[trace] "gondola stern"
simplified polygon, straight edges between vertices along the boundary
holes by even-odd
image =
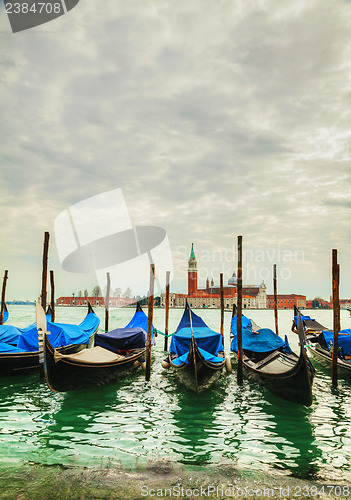
[[[46,316],[50,316],[50,320],[51,322],[52,314],[52,309],[50,304],[49,304],[46,311]]]
[[[296,319],[296,323],[297,333],[298,333],[300,346],[304,346],[303,347],[306,345],[306,338],[303,323],[302,316],[299,310],[297,309]]]
[[[50,367],[55,363],[54,354],[54,349],[50,342],[50,341],[48,337],[47,332],[44,332],[43,345],[43,364],[44,374],[45,380],[50,390],[54,392],[58,392],[54,388],[50,379]]]
[[[233,303],[232,318],[236,316],[237,314],[237,307],[235,303]]]
[[[305,391],[300,392],[300,398],[297,402],[307,407],[311,406],[313,402],[313,398],[312,387],[315,374],[315,369],[312,364],[308,356],[306,348],[304,345],[300,345],[299,365],[300,375],[303,382],[304,380]]]

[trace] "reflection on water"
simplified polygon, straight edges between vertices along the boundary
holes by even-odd
[[[40,464],[57,464],[91,466],[102,466],[120,462],[126,466],[132,467],[162,458],[193,466],[222,463],[231,464],[240,469],[273,470],[307,479],[339,479],[350,470],[351,441],[349,427],[351,412],[350,382],[340,380],[338,390],[332,390],[329,374],[318,369],[314,385],[314,404],[308,409],[276,397],[246,379],[242,387],[237,387],[235,374],[223,376],[209,391],[196,395],[180,387],[171,372],[163,371],[160,364],[163,357],[162,338],[153,355],[151,383],[145,384],[142,371],[105,387],[62,394],[52,393],[36,374],[2,378],[0,382],[0,449],[3,463],[33,462]],[[215,311],[205,311],[214,316]],[[126,311],[126,319],[131,312]]]
[[[309,478],[313,477],[318,469],[317,462],[320,454],[314,443],[313,427],[309,419],[309,410],[289,402],[281,400],[265,391],[262,399],[262,391],[252,386],[247,381],[231,402],[230,411],[237,417],[227,426],[225,438],[226,450],[224,454],[227,458],[235,461],[241,467],[259,468],[264,470],[271,467],[285,471],[299,477]]]
[[[273,397],[268,396],[266,400],[262,401],[261,410],[266,415],[265,419],[269,419],[274,425],[271,429],[271,436],[268,441],[275,450],[276,467],[289,471],[296,477],[303,479],[315,479],[318,475],[319,466],[318,465],[322,453],[316,445],[316,441],[314,433],[314,427],[310,419],[311,410],[303,407],[299,407],[287,401],[284,406],[277,403]]]
[[[177,409],[173,412],[175,431],[175,437],[174,444],[179,450],[181,457],[179,461],[185,464],[202,465],[209,463],[218,461],[218,455],[220,455],[221,445],[223,438],[221,434],[221,430],[216,424],[216,414],[223,407],[225,398],[225,391],[220,382],[216,382],[212,387],[212,389],[209,393],[203,392],[196,396],[196,403],[194,406],[194,396],[187,391],[178,393]]]

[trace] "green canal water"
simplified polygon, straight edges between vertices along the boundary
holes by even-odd
[[[329,373],[315,364],[317,371],[314,383],[314,403],[309,409],[275,397],[246,379],[242,387],[237,387],[235,374],[225,375],[207,392],[196,395],[179,386],[171,373],[162,369],[164,337],[159,336],[154,350],[150,383],[145,383],[142,370],[122,381],[100,388],[61,394],[51,392],[38,375],[8,377],[0,379],[0,466],[57,465],[103,468],[114,464],[133,469],[161,460],[189,467],[212,465],[266,473],[278,474],[334,483],[350,479],[351,438],[350,427],[351,405],[351,381],[340,380],[338,390],[332,389]],[[10,306],[10,324],[25,326],[34,320],[34,306]],[[57,322],[80,322],[86,313],[84,308],[57,308]],[[279,316],[280,333],[287,333],[292,348],[296,350],[297,342],[295,335],[290,331],[292,311],[280,311]],[[110,327],[124,326],[134,313],[132,309],[116,309],[110,311]],[[274,327],[273,311],[252,310],[249,315],[261,326]],[[219,310],[202,310],[198,312],[211,328],[218,330],[220,319]],[[323,324],[332,325],[332,311],[313,311],[312,315]],[[157,308],[154,312],[154,326],[164,332],[164,310]],[[170,328],[174,331],[182,314],[182,310],[170,310]],[[341,311],[342,327],[349,328],[351,324],[347,311]],[[225,312],[226,341],[229,346],[230,313]],[[103,321],[104,310],[100,308],[95,311]]]

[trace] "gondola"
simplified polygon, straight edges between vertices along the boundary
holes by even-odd
[[[260,384],[276,395],[290,401],[307,406],[312,405],[312,385],[315,371],[306,354],[305,341],[301,315],[297,317],[300,351],[299,356],[291,351],[286,336],[285,341],[268,328],[261,328],[247,317],[242,316],[243,367],[249,378],[253,378]],[[234,304],[231,325],[232,340],[231,349],[237,358],[237,331],[236,326],[237,320],[236,307]]]
[[[298,333],[297,330],[297,317],[300,312],[301,318],[304,331],[307,343],[311,342],[315,342],[321,332],[326,331],[332,331],[327,327],[326,327],[314,319],[307,315],[303,315],[295,305],[294,308],[294,317],[291,329],[294,333]]]
[[[5,376],[15,374],[22,374],[31,371],[39,370],[39,347],[37,327],[36,322],[25,328],[19,328],[9,325],[0,325],[0,375]],[[93,336],[99,325],[100,321],[94,312],[90,304],[88,304],[88,312],[83,322],[78,325],[51,322],[51,310],[49,306],[46,317],[47,325],[53,343],[60,352],[68,354],[76,352],[88,346],[93,340]]]
[[[134,316],[127,326],[104,333],[96,333],[94,341],[94,347],[82,350],[74,354],[63,354],[52,346],[50,335],[44,333],[44,366],[46,382],[52,391],[62,392],[104,385],[123,376],[142,365],[145,359],[148,318],[138,303]]]
[[[162,363],[163,368],[172,368],[179,381],[188,388],[198,393],[209,387],[220,374],[226,365],[230,371],[230,359],[225,357],[223,343],[221,334],[210,329],[203,320],[192,311],[187,302],[184,312],[176,331],[173,335],[168,356]]]
[[[302,316],[303,325],[305,332],[308,352],[324,366],[331,368],[333,347],[333,334],[332,330],[320,324],[309,316]],[[338,335],[338,359],[337,363],[338,367],[338,374],[342,376],[349,377],[351,376],[351,329],[342,329]],[[296,333],[296,319],[298,314],[301,314],[295,306],[294,318],[292,326],[292,331]]]

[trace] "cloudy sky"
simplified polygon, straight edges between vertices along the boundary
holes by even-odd
[[[278,264],[279,292],[329,297],[331,248],[338,248],[341,271],[341,297],[351,297],[350,168],[351,109],[350,96],[351,58],[351,2],[346,0],[227,0],[156,0],[92,0],[80,2],[71,12],[45,25],[13,35],[3,6],[0,11],[1,205],[0,271],[9,270],[7,298],[35,299],[40,291],[43,231],[51,232],[50,267],[55,270],[57,295],[74,293],[97,284],[94,274],[73,274],[62,270],[55,245],[54,220],[59,213],[81,200],[121,187],[134,225],[158,225],[167,231],[173,254],[175,274],[172,290],[185,291],[184,262],[193,241],[199,261],[201,286],[207,275],[217,280],[221,270],[227,280],[236,265],[235,247],[237,235],[243,235],[244,255],[244,283],[259,283],[264,279],[271,293],[271,264]]]

